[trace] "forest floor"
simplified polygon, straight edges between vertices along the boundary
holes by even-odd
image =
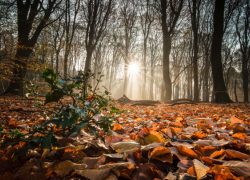
[[[114,180],[119,179],[148,180],[160,179],[171,180],[214,179],[218,180],[231,179],[250,179],[250,103],[244,103],[218,104],[210,103],[199,103],[197,104],[178,104],[171,106],[168,104],[161,104],[153,106],[132,106],[129,104],[122,105],[117,103],[118,108],[129,110],[128,112],[117,116],[114,122],[112,131],[108,133],[100,132],[98,137],[93,136],[82,130],[80,134],[66,138],[58,136],[60,147],[54,147],[49,151],[39,148],[27,151],[25,157],[15,157],[15,150],[26,145],[23,141],[16,145],[0,150],[0,179],[4,180],[21,179],[49,179],[53,180],[66,179]],[[18,100],[14,98],[9,97],[0,98],[0,121],[6,132],[18,129],[20,132],[26,132],[36,125],[46,120],[39,114],[42,112],[33,106],[33,101]]]

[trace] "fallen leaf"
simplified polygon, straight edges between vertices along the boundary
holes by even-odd
[[[250,176],[250,163],[239,161],[227,161],[222,164],[222,165],[229,168],[232,172],[233,170],[237,175],[242,177],[246,177]]]
[[[194,167],[197,177],[198,180],[203,178],[207,173],[207,170],[209,170],[209,167],[206,166],[198,160],[196,159],[193,160]]]
[[[178,147],[177,145],[177,148],[180,153],[181,154],[185,156],[187,156],[194,159],[199,159],[198,155],[192,150],[184,146],[179,145]]]
[[[231,116],[230,121],[233,125],[234,124],[239,123],[239,124],[243,123],[243,121],[235,117],[236,116]]]
[[[156,142],[158,143],[163,142],[164,144],[165,140],[165,139],[161,133],[155,131],[151,131],[148,136],[147,135],[144,139],[144,144],[146,145]]]
[[[114,143],[111,145],[114,150],[119,153],[124,153],[124,152],[133,148],[138,148],[140,149],[141,147],[142,146],[138,143],[132,140],[128,140],[126,141]]]
[[[109,173],[110,173],[110,169],[108,168],[105,168],[101,169],[95,169],[79,170],[75,170],[76,173],[91,180],[103,180],[108,177]]]
[[[163,162],[173,163],[173,159],[170,149],[169,149],[165,147],[158,147],[156,148],[152,151],[150,155],[150,159],[155,159],[159,160]]]
[[[55,169],[54,172],[56,172],[58,176],[59,175],[61,177],[62,177],[69,173],[70,171],[78,169],[82,169],[86,168],[86,165],[84,164],[77,164],[72,162],[68,160],[62,162],[61,161]]]
[[[124,131],[123,126],[120,124],[114,124],[113,127],[113,131],[118,132],[116,133],[122,134]]]
[[[192,176],[196,176],[196,172],[195,171],[194,166],[192,166],[187,170],[188,171],[186,172]]]

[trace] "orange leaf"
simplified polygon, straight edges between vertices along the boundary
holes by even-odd
[[[177,146],[178,151],[182,154],[182,155],[187,156],[194,159],[199,159],[198,155],[192,150],[187,147],[181,145]]]
[[[117,132],[118,133],[123,133],[124,131],[123,126],[119,124],[114,124],[113,127],[114,125],[113,131]]]
[[[165,147],[158,147],[156,148],[152,151],[150,155],[150,159],[155,159],[159,160],[163,162],[173,163],[173,159],[170,149],[169,149]]]
[[[230,119],[230,120],[232,124],[241,123],[239,124],[243,123],[243,121],[239,119],[234,116],[233,115]]]
[[[10,120],[9,122],[9,126],[12,126],[17,127],[17,120]]]
[[[223,156],[225,154],[225,150],[221,149],[221,151],[215,151],[211,156],[210,154],[210,158],[217,158]]]
[[[165,139],[161,133],[155,131],[151,131],[148,136],[147,135],[144,139],[144,144],[146,145],[156,142],[160,143],[158,142],[165,142]]]
[[[188,171],[186,172],[192,176],[196,176],[196,172],[195,171],[194,166],[192,166],[187,170]]]
[[[194,133],[191,135],[191,138],[194,140],[200,139],[203,139],[207,137],[207,134],[201,131],[198,131]]]
[[[243,140],[246,138],[247,138],[249,137],[245,134],[247,133],[235,133],[237,134],[233,134],[232,137],[235,138]]]
[[[227,149],[226,152],[226,157],[232,159],[249,159],[249,155],[242,153],[238,151]]]

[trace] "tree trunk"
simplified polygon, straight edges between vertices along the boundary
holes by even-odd
[[[17,49],[17,55],[16,53],[14,64],[15,62],[16,66],[13,70],[13,72],[9,86],[5,92],[4,94],[8,94],[8,93],[22,96],[23,94],[23,81],[25,77],[27,70],[26,68],[28,59],[29,58],[32,51],[30,48],[22,48],[22,45],[18,45],[21,47]],[[21,67],[23,68],[20,68]]]
[[[169,59],[171,48],[171,38],[169,33],[163,32],[163,76],[165,92],[163,95],[163,101],[169,101],[171,100],[172,92],[172,85],[170,77],[169,66]]]
[[[64,79],[67,79],[68,75],[68,65],[69,67],[68,62],[69,51],[66,50],[65,52],[64,59]],[[67,50],[67,47],[66,48]]]
[[[89,70],[91,70],[91,60],[93,52],[90,48],[86,48],[87,50],[87,54],[86,58],[84,71],[85,73]]]
[[[212,42],[211,51],[211,62],[213,78],[214,90],[215,98],[215,102],[231,102],[231,100],[227,92],[227,90],[224,81],[223,75],[223,71],[221,57],[221,49],[223,37],[224,12],[225,0],[217,0],[215,1],[214,20],[214,29]]]
[[[238,102],[237,95],[237,80],[235,79],[234,89],[235,101]]]
[[[194,101],[198,101],[199,96],[198,87],[198,61],[197,63],[198,59],[198,39],[197,30],[195,30],[194,33],[194,48],[193,46],[194,50],[193,64],[194,80]]]
[[[247,59],[246,54],[247,53],[243,54],[242,65],[242,70],[243,84],[244,100],[244,102],[248,102],[248,80],[249,82],[248,78],[248,74],[247,63]]]
[[[142,94],[142,98],[145,99],[146,99],[146,61],[147,47],[147,38],[144,38],[144,44],[143,48],[144,46],[143,55],[143,83]]]
[[[207,102],[209,102],[209,89],[208,84],[209,76],[208,78],[209,74],[209,68],[210,64],[209,63],[209,59],[208,48],[206,48],[205,51],[205,64],[204,79],[204,84],[205,88],[203,94],[204,92],[204,98],[203,100]]]

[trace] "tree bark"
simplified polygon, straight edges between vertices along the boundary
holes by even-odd
[[[237,80],[235,78],[234,88],[235,102],[238,102],[237,93]]]
[[[231,102],[231,100],[227,92],[223,76],[223,72],[221,56],[221,50],[223,38],[223,32],[224,16],[225,0],[216,0],[215,3],[214,18],[213,16],[214,22],[214,29],[212,42],[211,51],[211,62],[213,78],[214,88],[215,102]]]
[[[163,86],[165,90],[164,97],[163,101],[169,101],[171,100],[172,92],[172,85],[170,77],[169,66],[169,59],[171,48],[171,38],[169,33],[165,32],[163,35],[163,74],[164,86]]]

